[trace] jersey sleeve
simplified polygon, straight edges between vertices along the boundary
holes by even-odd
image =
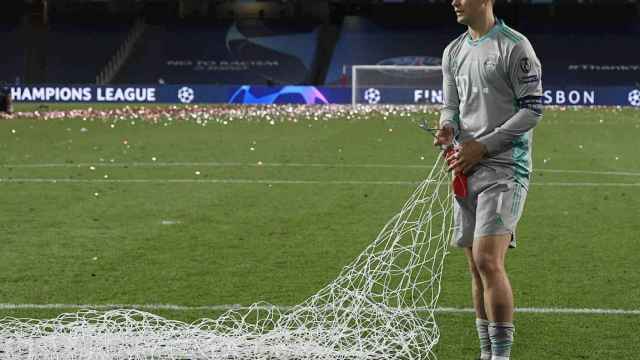
[[[514,98],[518,111],[503,124],[490,133],[477,140],[483,143],[487,148],[489,156],[498,154],[507,150],[513,146],[513,141],[536,126],[542,117],[542,98],[543,94],[542,83],[542,67],[529,41],[524,39],[513,47],[507,61],[507,71],[513,92]]]
[[[454,128],[454,137],[459,133],[459,124],[460,120],[459,115],[460,110],[459,109],[460,101],[453,71],[451,66],[450,51],[450,46],[444,49],[442,60],[443,86],[443,103],[440,116],[440,127],[448,126]]]
[[[542,97],[543,93],[542,84],[542,67],[531,45],[528,40],[523,40],[514,47],[509,58],[509,76],[518,105],[520,109],[528,109],[536,113],[542,113]]]

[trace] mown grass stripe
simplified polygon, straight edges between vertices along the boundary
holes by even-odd
[[[62,184],[69,183],[80,184],[84,183],[91,184],[101,183],[108,184],[145,184],[149,183],[166,184],[198,183],[203,184],[297,184],[303,185],[308,184],[333,185],[400,185],[404,186],[421,184],[421,181],[403,181],[371,180],[298,180],[276,179],[177,179],[80,179],[58,178],[0,178],[0,183],[10,184],[32,183],[55,184]],[[534,182],[529,185],[536,186],[563,187],[640,187],[640,183],[591,182]],[[449,186],[449,183],[443,183],[442,186]]]
[[[139,162],[117,163],[80,163],[74,164],[66,163],[4,164],[0,164],[0,168],[77,168],[94,166],[97,167],[107,167],[111,168],[116,167],[193,167],[296,167],[324,167],[347,168],[390,168],[407,169],[411,168],[420,169],[431,169],[432,165],[410,164],[388,164],[340,163],[271,163],[267,162],[259,164],[255,163],[233,162]],[[640,177],[640,171],[616,171],[594,170],[566,169],[552,169],[536,168],[533,173],[561,173],[574,174],[597,175],[626,176],[635,176]]]

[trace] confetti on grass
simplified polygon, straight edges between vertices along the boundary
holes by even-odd
[[[231,125],[236,121],[262,121],[275,126],[289,122],[296,123],[302,120],[324,121],[333,120],[366,120],[373,116],[380,116],[384,118],[392,116],[409,117],[418,116],[420,121],[427,115],[435,117],[438,113],[436,106],[401,105],[359,106],[355,108],[349,105],[327,105],[319,106],[297,105],[258,105],[252,106],[222,105],[206,106],[170,106],[166,107],[146,106],[126,106],[121,108],[107,109],[95,109],[91,108],[72,110],[37,112],[17,112],[10,114],[0,114],[0,119],[36,118],[42,120],[69,119],[80,119],[84,121],[103,121],[111,128],[115,128],[117,123],[129,119],[133,119],[166,126],[171,123],[184,122],[193,122],[200,125],[209,124]]]

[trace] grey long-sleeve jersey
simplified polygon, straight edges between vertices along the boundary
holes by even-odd
[[[480,162],[484,165],[511,169],[516,180],[524,186],[528,186],[531,170],[531,162],[532,130],[542,118],[542,98],[541,65],[529,41],[521,34],[506,26],[502,21],[498,20],[490,32],[476,40],[472,40],[468,32],[464,33],[453,41],[445,48],[442,61],[443,79],[444,105],[441,112],[440,126],[452,126],[459,142],[475,139],[487,146],[488,156]]]

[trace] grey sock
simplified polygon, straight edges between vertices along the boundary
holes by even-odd
[[[491,343],[489,334],[488,327],[490,323],[488,320],[476,318],[476,326],[479,338],[480,344],[481,355],[480,356],[480,360],[491,360],[491,354],[492,356],[491,347]]]
[[[511,351],[515,329],[513,323],[501,322],[491,322],[488,328],[491,344],[493,359],[509,359]]]

